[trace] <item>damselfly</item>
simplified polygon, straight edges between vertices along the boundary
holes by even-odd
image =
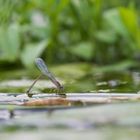
[[[32,84],[29,88],[26,93],[28,94],[29,97],[29,95],[31,90],[34,85],[39,79],[40,77],[44,75],[48,77],[57,88],[58,89],[58,93],[63,94],[61,95],[65,95],[64,92],[64,88],[60,83],[60,82],[56,80],[56,79],[50,71],[49,71],[47,66],[43,60],[44,59],[38,58],[36,58],[35,61],[35,63],[41,72],[41,73],[37,78]]]

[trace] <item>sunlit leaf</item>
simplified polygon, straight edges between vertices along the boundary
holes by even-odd
[[[132,35],[134,36],[132,37],[136,37],[138,29],[138,18],[136,12],[134,10],[127,8],[122,7],[118,9],[120,10],[119,11],[121,18],[121,19],[123,22],[123,23],[127,29],[130,33]]]
[[[113,9],[109,10],[104,13],[104,17],[108,24],[111,26],[112,30],[114,30],[119,34],[123,36],[128,37],[128,33],[127,28],[126,28],[121,20],[118,9]]]

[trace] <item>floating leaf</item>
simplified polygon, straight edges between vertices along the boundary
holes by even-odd
[[[110,72],[115,71],[113,72],[118,71],[123,71],[128,69],[134,66],[137,66],[139,64],[137,63],[129,60],[125,60],[125,61],[120,62],[116,64],[109,65],[97,68],[96,67],[93,71],[94,73],[99,72]]]

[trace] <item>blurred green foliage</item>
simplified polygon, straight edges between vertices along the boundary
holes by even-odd
[[[0,63],[18,63],[28,68],[32,68],[33,64],[35,58],[40,56],[46,59],[48,63],[76,62],[83,61],[88,62],[92,62],[103,65],[106,64],[111,64],[126,60],[126,61],[133,60],[135,57],[140,55],[140,39],[139,10],[140,4],[139,0],[112,0],[65,0],[0,0]]]

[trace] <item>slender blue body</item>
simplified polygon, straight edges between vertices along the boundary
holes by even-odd
[[[47,76],[56,86],[60,91],[61,89],[62,91],[63,87],[55,78],[52,73],[48,70],[47,66],[43,60],[44,59],[38,58],[36,58],[35,61],[36,64],[39,69],[43,75]]]

